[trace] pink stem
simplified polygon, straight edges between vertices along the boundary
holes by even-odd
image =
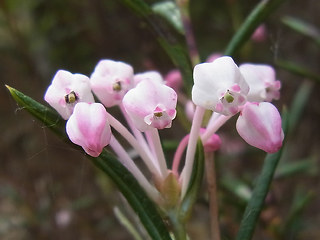
[[[167,176],[168,172],[167,170],[168,170],[164,154],[161,143],[158,131],[158,129],[154,128],[148,131],[150,137],[151,143],[152,141],[154,151],[157,157],[158,163],[158,164],[160,167],[160,171],[163,178],[164,180]]]
[[[187,190],[189,183],[192,171],[194,160],[195,151],[196,151],[197,140],[199,137],[199,133],[202,121],[205,111],[204,107],[197,106],[195,112],[192,124],[190,133],[190,137],[188,143],[186,155],[185,165],[183,169],[182,173],[180,176],[180,181],[182,177],[182,187],[181,198],[183,198]]]
[[[172,168],[172,172],[177,176],[179,176],[179,175],[178,171],[179,167],[182,157],[182,155],[186,147],[189,140],[189,136],[191,136],[188,134],[181,140],[177,149],[176,150],[173,160]]]
[[[159,192],[153,187],[145,177],[140,170],[135,164],[128,154],[122,146],[112,134],[110,145],[111,147],[117,155],[118,156],[118,160],[130,171],[139,183],[144,189],[149,196],[150,197],[155,201],[156,201],[159,196]]]
[[[161,177],[161,173],[157,167],[144,149],[135,138],[128,130],[128,129],[124,127],[121,123],[110,114],[107,111],[107,118],[109,122],[109,124],[125,138],[138,153],[148,168],[151,173],[157,178]]]

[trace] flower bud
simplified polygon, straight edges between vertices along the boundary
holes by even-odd
[[[216,151],[220,148],[221,144],[221,140],[219,136],[220,135],[214,134],[205,141],[207,142],[203,142],[204,151],[207,152],[212,152]],[[201,128],[200,130],[200,134],[203,134],[205,132],[205,128]]]
[[[131,118],[137,128],[141,131],[145,131],[151,128],[163,129],[164,128],[170,128],[173,119],[175,118],[176,114],[177,94],[173,89],[165,85],[158,82],[157,80],[149,79],[140,82],[136,87],[132,89],[124,96],[123,101],[123,105],[130,118]]]
[[[69,118],[72,113],[75,106],[78,102],[86,102],[90,103],[95,102],[91,91],[89,80],[87,76],[80,74],[73,74],[67,71],[63,70],[59,70],[55,75],[52,81],[52,83],[48,88],[45,94],[44,98],[65,120]]]
[[[96,65],[95,69],[90,78],[90,81],[92,90],[97,96],[102,103],[107,107],[111,107],[116,105],[121,102],[123,97],[129,89],[133,88],[133,68],[129,65],[123,62],[110,60],[102,60]]]
[[[249,87],[240,72],[237,66],[231,57],[226,56],[215,59],[213,62],[199,64],[194,67],[194,85],[192,91],[192,99],[195,104],[207,109],[226,115],[233,115],[237,113],[240,106],[246,102],[246,96],[249,91]]]
[[[257,102],[266,101],[270,102],[274,99],[280,99],[280,92],[279,92],[281,85],[280,81],[276,80],[274,68],[268,65],[258,64],[252,64],[246,63],[248,64],[243,64],[239,66],[240,72],[244,77],[250,88],[249,92],[247,96],[247,100],[253,102]]]
[[[90,104],[86,103],[78,103],[75,107],[73,113],[67,122],[66,127],[66,131],[71,141],[75,144],[80,145],[84,149],[86,153],[94,157],[99,156],[105,146],[109,144],[111,136],[111,129],[109,124],[107,121],[107,113],[105,108],[102,104],[98,103],[94,103]]]
[[[177,92],[179,92],[182,86],[183,82],[181,72],[177,69],[173,70],[171,70],[165,77],[165,84],[170,87],[174,89]]]
[[[278,151],[281,148],[284,137],[283,131],[281,127],[281,118],[280,114],[275,106],[269,102],[253,103],[248,102],[243,108],[236,123],[236,127],[239,134],[247,143],[253,146],[263,150],[269,153],[273,153]]]

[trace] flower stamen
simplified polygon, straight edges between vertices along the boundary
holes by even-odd
[[[78,97],[74,91],[70,92],[69,94],[65,95],[65,101],[67,104],[71,104],[76,102],[78,99]]]

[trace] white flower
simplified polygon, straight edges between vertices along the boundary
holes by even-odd
[[[116,105],[121,102],[123,97],[129,89],[133,88],[133,68],[129,65],[123,62],[110,60],[102,60],[96,65],[95,69],[90,78],[90,81],[92,90],[97,96],[102,103],[107,107],[111,107]]]
[[[246,96],[249,91],[249,87],[240,72],[239,69],[231,57],[225,56],[217,59],[209,63],[202,63],[195,66],[194,71],[194,85],[192,91],[192,99],[195,104],[207,109],[226,115],[235,115],[239,110],[239,106],[243,105],[246,101]]]
[[[91,103],[95,101],[92,94],[88,77],[84,75],[80,74],[73,74],[67,71],[63,70],[59,70],[55,75],[52,81],[52,83],[48,88],[45,94],[44,98],[65,120],[69,118],[72,113],[75,106],[78,102],[86,102]]]
[[[239,66],[240,71],[249,85],[250,89],[249,94],[248,92],[247,100],[253,102],[259,102],[266,101],[270,102],[274,99],[280,99],[280,92],[279,92],[281,85],[280,81],[276,80],[274,68],[268,65],[258,64],[252,64],[246,63],[248,64],[243,64]]]

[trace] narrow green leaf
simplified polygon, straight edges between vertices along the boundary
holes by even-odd
[[[152,5],[152,8],[154,12],[162,16],[163,17],[176,28],[176,30],[182,34],[184,34],[184,30],[183,25],[181,19],[181,15],[179,9],[175,3],[171,1],[165,1],[161,2],[158,2]]]
[[[308,69],[302,66],[292,62],[283,60],[278,60],[275,62],[276,66],[277,66],[290,72],[299,76],[304,77],[317,82],[318,83],[320,83],[320,74],[315,73]]]
[[[139,217],[141,222],[149,233],[152,239],[163,240],[169,240],[171,239],[167,229],[158,211],[156,206],[148,197],[137,181],[132,175],[112,154],[105,150],[104,150],[99,157],[95,158],[87,156],[92,162],[97,167],[110,177],[127,200],[130,205]],[[65,121],[61,119],[56,112],[45,106],[39,103],[15,89],[7,86],[11,94],[17,103],[38,119],[57,134],[61,138],[66,141],[68,139],[65,132]],[[77,148],[74,144],[73,146]]]
[[[304,173],[312,175],[316,175],[318,172],[318,166],[316,160],[312,157],[311,157],[303,159],[299,159],[294,162],[290,162],[280,165],[275,174],[275,178],[280,179],[278,178],[283,178],[296,175],[298,173]]]
[[[283,146],[279,151],[273,154],[268,154],[264,161],[262,171],[256,183],[256,185],[253,191],[252,196],[247,206],[243,215],[239,230],[236,239],[239,240],[249,240],[251,239],[261,211],[263,207],[265,199],[269,190],[276,168],[281,157]],[[282,117],[283,129],[286,136],[288,128],[288,114],[285,110]]]
[[[253,10],[246,19],[240,27],[229,43],[226,49],[224,54],[227,55],[231,56],[235,54],[244,44],[251,36],[257,27],[265,21],[268,17],[270,15],[283,3],[287,0],[262,0]]]
[[[96,166],[110,177],[117,186],[135,212],[136,212],[145,228],[148,232],[152,239],[163,240],[170,240],[171,238],[161,217],[154,203],[149,199],[144,191],[136,180],[128,170],[110,153],[104,150],[98,158],[89,157],[94,164]]]
[[[300,120],[303,115],[305,109],[310,97],[314,84],[309,81],[305,80],[305,81],[301,83],[297,91],[291,104],[290,111],[289,110],[290,117],[289,132],[292,132],[297,126]]]
[[[198,141],[193,170],[187,192],[182,201],[181,206],[179,212],[179,218],[182,220],[186,220],[189,216],[193,205],[196,201],[198,196],[198,192],[201,186],[204,170],[204,153],[202,143],[201,141]]]
[[[67,139],[65,129],[65,120],[64,120],[60,117],[56,111],[41,104],[17,90],[7,85],[6,86],[7,88],[10,92],[15,101],[19,104],[18,105],[26,110],[39,120],[47,127],[57,134],[60,138]]]
[[[287,16],[282,18],[282,22],[287,26],[297,32],[313,40],[316,44],[320,45],[320,30],[314,26],[300,19],[295,18],[293,17]]]
[[[170,23],[154,12],[151,7],[142,0],[117,0],[122,3],[129,8],[133,10],[133,12],[144,20],[147,24],[149,28],[155,35],[156,39],[171,59],[172,61],[181,72],[185,83],[186,92],[190,93],[193,84],[192,67],[186,46],[184,36],[182,35],[173,28]]]

